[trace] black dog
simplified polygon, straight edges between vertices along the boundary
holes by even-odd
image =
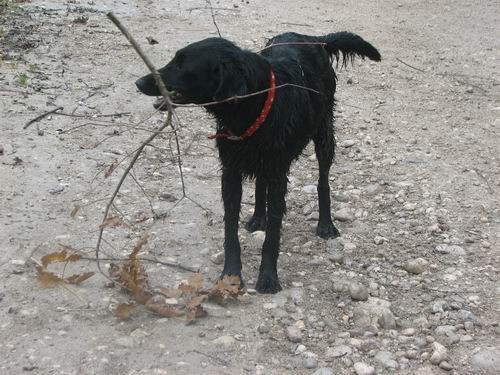
[[[356,55],[380,62],[381,56],[373,46],[354,33],[341,32],[319,37],[288,33],[274,37],[260,54],[242,50],[231,42],[221,38],[210,38],[192,44],[178,51],[172,61],[159,71],[167,89],[173,92],[173,100],[176,104],[222,102],[204,106],[217,120],[216,141],[222,165],[222,194],[225,213],[225,263],[222,275],[241,275],[240,243],[238,237],[238,227],[242,190],[242,178],[256,178],[254,214],[246,226],[249,231],[266,230],[266,235],[262,250],[262,257],[256,289],[262,293],[275,293],[281,289],[277,273],[277,266],[282,218],[286,209],[287,174],[293,160],[299,156],[311,139],[314,143],[319,167],[318,197],[319,201],[319,219],[316,233],[323,238],[334,237],[340,235],[332,221],[329,183],[328,178],[335,147],[333,122],[334,94],[336,87],[336,76],[332,66],[333,55],[338,60],[342,52],[344,65]],[[161,95],[151,74],[136,81],[137,88],[146,95],[155,96]],[[258,95],[245,96],[261,91]]]

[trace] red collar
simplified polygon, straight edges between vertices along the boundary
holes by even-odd
[[[270,74],[270,88],[265,102],[262,110],[260,114],[253,124],[245,130],[241,136],[236,135],[228,129],[225,129],[215,134],[208,137],[210,139],[218,139],[225,138],[229,140],[235,141],[239,141],[249,137],[253,135],[260,127],[264,123],[267,118],[272,106],[275,97],[276,87],[276,81],[275,76],[273,71],[271,69]]]

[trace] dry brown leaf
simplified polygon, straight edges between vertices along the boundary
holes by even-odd
[[[222,280],[218,280],[216,284],[210,291],[208,296],[209,300],[221,305],[225,305],[229,300],[236,300],[241,293],[240,284],[240,276],[229,276],[225,275]]]
[[[38,272],[38,279],[39,283],[42,288],[51,288],[55,287],[60,284],[64,281],[58,276],[53,273],[45,271],[43,267],[37,266],[36,268]]]
[[[118,161],[115,159],[107,169],[104,175],[105,178],[108,178],[113,172],[117,166],[118,165]]]
[[[122,320],[128,319],[130,317],[132,310],[138,305],[134,304],[120,303],[116,308],[113,313],[117,317]]]
[[[76,274],[68,277],[64,279],[65,282],[69,284],[79,285],[79,284],[93,276],[96,273],[94,272],[85,272],[87,273],[80,274]]]
[[[103,222],[100,226],[101,229],[108,227],[115,228],[121,226],[125,224],[120,216],[108,216]]]
[[[59,252],[54,252],[46,255],[41,258],[41,262],[43,266],[43,268],[45,268],[50,264],[56,262],[63,262],[66,260],[67,254],[66,250],[63,250]]]
[[[149,290],[145,288],[134,288],[132,292],[134,298],[138,303],[142,304],[146,304],[154,297],[153,293]]]
[[[79,211],[80,211],[81,207],[77,205],[75,205],[70,214],[71,218],[75,218]]]
[[[179,290],[181,291],[182,295],[187,295],[192,294],[196,291],[195,290],[192,286],[185,283],[181,283],[178,287]]]
[[[172,307],[161,301],[157,301],[155,298],[151,298],[150,300],[146,302],[145,307],[146,305],[146,308],[155,313],[158,315],[165,317],[176,317],[180,316],[184,314],[183,311],[180,310],[176,308]]]
[[[189,309],[186,315],[186,318],[187,324],[191,324],[197,319],[204,317],[208,315],[208,312],[201,305],[197,305],[191,309]]]
[[[191,274],[188,278],[188,284],[196,291],[202,288],[203,284],[203,277],[201,273],[193,273],[195,274]]]
[[[204,301],[208,299],[208,296],[206,295],[202,295],[193,298],[189,300],[185,303],[186,307],[191,310],[192,309],[196,308],[196,307],[201,305]]]
[[[168,298],[178,298],[182,296],[182,291],[178,289],[168,288],[163,288],[163,287],[158,289],[158,292]]]

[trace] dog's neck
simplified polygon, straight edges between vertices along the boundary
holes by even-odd
[[[210,107],[206,107],[207,111],[213,114],[217,120],[218,124],[218,130],[227,129],[232,133],[239,136],[248,128],[261,113],[267,96],[267,92],[264,93],[228,102],[218,104]],[[243,51],[246,55],[243,64],[242,69],[246,78],[246,85],[248,89],[247,95],[270,88],[270,64],[263,56],[247,51]]]

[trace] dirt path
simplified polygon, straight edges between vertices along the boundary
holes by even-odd
[[[247,294],[237,303],[223,307],[207,304],[209,316],[187,326],[182,319],[159,318],[139,308],[123,323],[112,315],[112,307],[129,299],[117,289],[107,288],[105,278],[96,275],[77,287],[42,289],[37,285],[34,259],[59,249],[61,243],[92,255],[104,207],[123,170],[122,164],[107,179],[103,176],[111,164],[126,157],[162,122],[162,115],[152,114],[151,100],[138,94],[132,82],[146,71],[144,65],[103,13],[114,9],[159,67],[165,63],[179,47],[217,33],[205,1],[34,1],[1,7],[0,113],[0,244],[0,373],[5,374],[390,374],[494,374],[500,366],[500,112],[498,24],[500,11],[496,1],[336,1],[213,1],[221,35],[255,51],[263,46],[266,38],[287,30],[316,35],[345,30],[357,32],[381,50],[383,63],[360,62],[339,72],[337,124],[338,154],[332,172],[333,203],[342,235],[340,240],[326,242],[315,237],[317,164],[310,150],[297,162],[291,175],[279,270],[284,291],[274,296]],[[218,277],[223,236],[218,163],[213,143],[205,138],[213,131],[213,122],[198,108],[177,111],[184,126],[180,134],[187,190],[208,212],[185,200],[168,217],[154,221],[152,210],[161,217],[182,194],[168,134],[148,148],[134,169],[134,179],[127,180],[116,206],[136,229],[107,229],[103,251],[111,257],[125,258],[143,229],[153,234],[144,256],[200,267],[208,286]],[[241,229],[245,280],[251,288],[257,274],[262,233],[250,234]],[[175,286],[190,275],[182,270],[154,264],[144,264],[154,285]],[[53,114],[23,130],[25,122],[59,106],[72,117]],[[67,273],[97,270],[94,261],[80,261],[68,268]],[[242,214],[244,221],[252,210],[251,184],[247,183]],[[153,37],[160,44],[148,45],[145,37]],[[81,207],[74,217],[69,216],[76,205]]]

